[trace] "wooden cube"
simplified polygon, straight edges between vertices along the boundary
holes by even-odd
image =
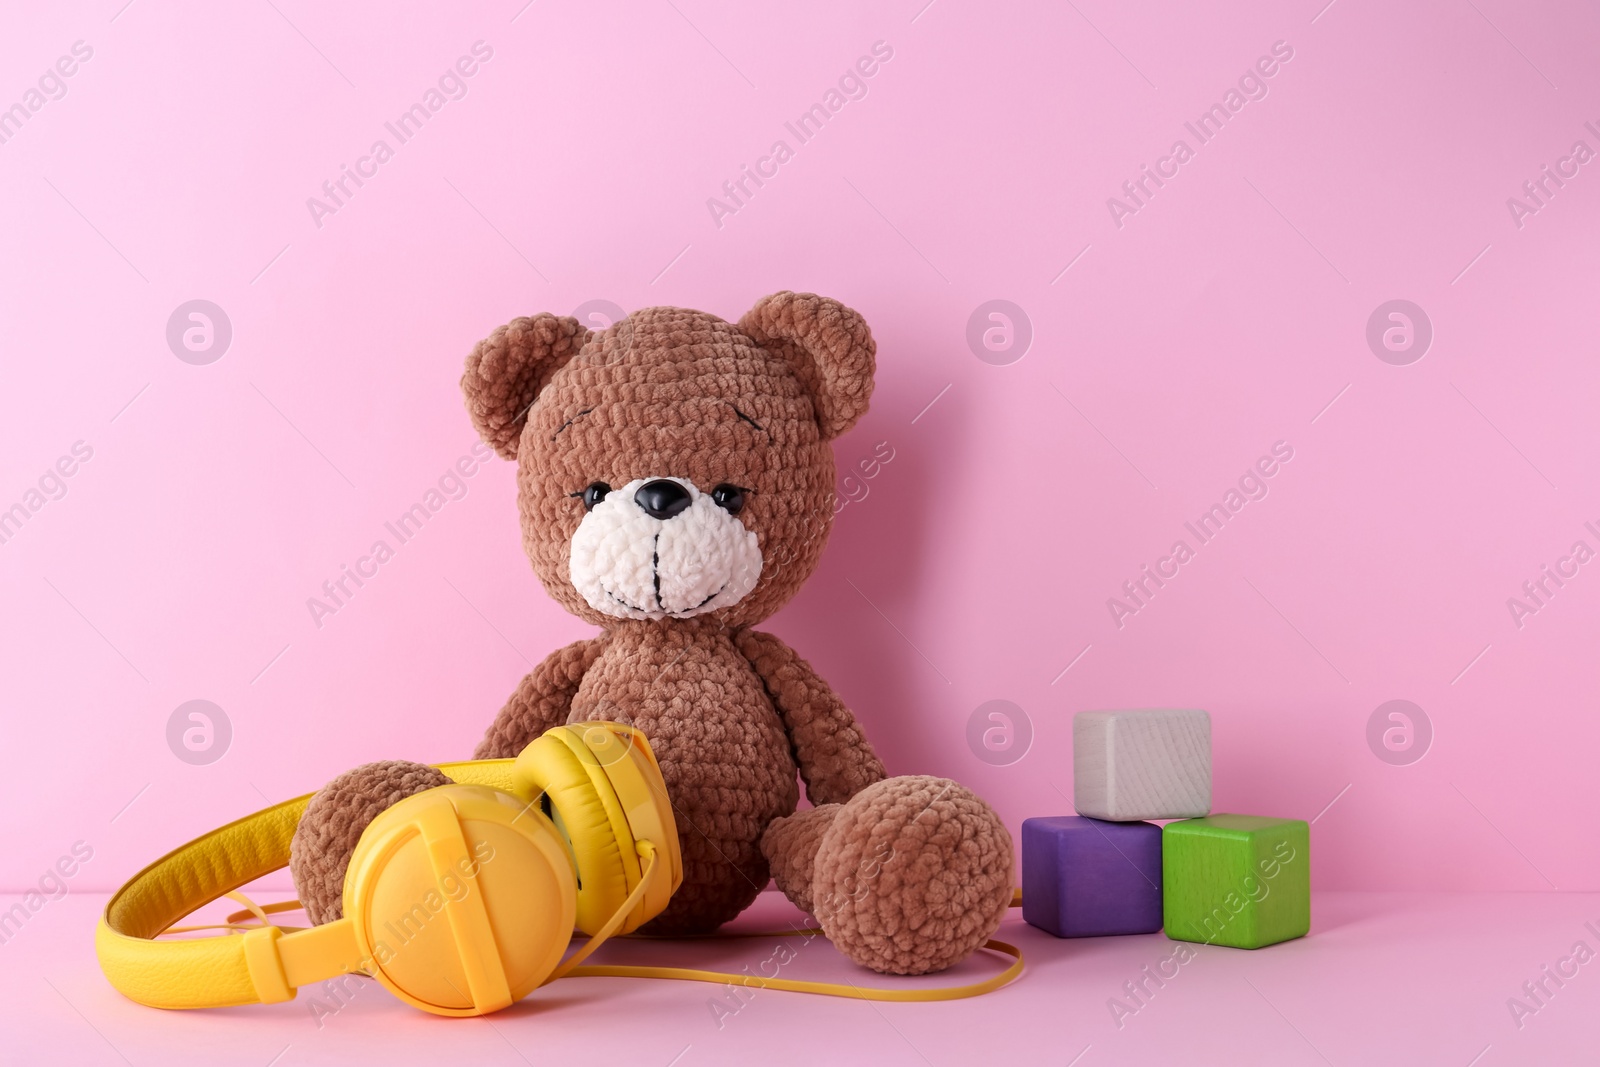
[[[1060,937],[1074,937],[1153,933],[1162,926],[1161,828],[1149,822],[1115,823],[1074,816],[1026,819],[1021,827],[1023,901],[1023,918],[1029,923]]]
[[[1211,732],[1208,712],[1197,709],[1154,709],[1144,710],[1082,712],[1075,715],[1073,725],[1074,761],[1074,806],[1079,814],[1102,820],[1123,821],[1188,818],[1208,814],[1211,800]]]
[[[1244,948],[1257,948],[1306,935],[1310,926],[1309,827],[1305,821],[1230,814],[1217,815],[1170,823],[1162,828],[1164,930],[1171,939]]]

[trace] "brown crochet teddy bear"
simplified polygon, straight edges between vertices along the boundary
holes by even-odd
[[[813,572],[830,528],[835,496],[831,439],[848,430],[866,410],[873,383],[875,344],[861,315],[829,298],[781,291],[759,301],[735,326],[707,313],[670,307],[645,308],[597,333],[572,318],[545,314],[515,319],[478,344],[467,359],[462,386],[474,426],[500,456],[517,462],[523,546],[549,595],[603,632],[554,652],[522,680],[477,747],[477,758],[511,757],[546,730],[569,721],[616,720],[641,728],[657,755],[675,812],[683,858],[683,885],[646,931],[662,934],[708,933],[746,908],[772,877],[792,902],[815,916],[829,939],[853,960],[883,973],[918,974],[941,970],[967,957],[994,932],[1012,899],[1013,849],[1009,834],[989,805],[952,780],[922,776],[889,778],[852,714],[813,669],[783,642],[751,627],[784,606]],[[386,761],[360,767],[332,781],[312,799],[293,838],[291,870],[308,915],[318,924],[339,916],[345,866],[363,829],[387,805],[448,779],[425,765]],[[798,812],[797,770],[813,808]]]

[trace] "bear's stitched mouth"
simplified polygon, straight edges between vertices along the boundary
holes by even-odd
[[[628,609],[646,614],[651,614],[650,610],[636,606],[608,589],[601,582],[600,587],[611,600]],[[717,590],[686,611],[697,611],[713,600],[728,588],[729,582],[725,582]],[[659,575],[656,582],[659,610],[669,615],[676,614],[659,601]]]
[[[642,613],[649,614],[649,609],[641,608],[618,596],[610,590],[606,588],[603,583],[600,583],[600,587],[603,592],[614,601],[625,608]]]
[[[654,595],[659,609],[665,611],[665,606],[661,596],[661,581],[659,565],[659,547],[660,535],[658,531],[652,542],[652,570]]]
[[[698,604],[691,610],[697,610],[701,607],[703,607],[722,593],[728,586],[729,582],[725,582],[718,590],[707,597]]]

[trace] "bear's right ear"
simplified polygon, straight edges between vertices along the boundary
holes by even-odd
[[[527,412],[552,375],[574,357],[591,336],[591,331],[574,318],[543,313],[530,317],[519,317],[502,326],[477,344],[467,358],[461,385],[469,415],[481,438],[505,459],[515,460]]]

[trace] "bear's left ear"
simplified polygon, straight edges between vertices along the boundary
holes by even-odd
[[[875,344],[863,316],[834,300],[814,294],[782,291],[763,298],[739,321],[739,328],[763,347],[777,348],[790,360],[813,401],[823,439],[830,440],[849,430],[866,411],[873,387]]]

